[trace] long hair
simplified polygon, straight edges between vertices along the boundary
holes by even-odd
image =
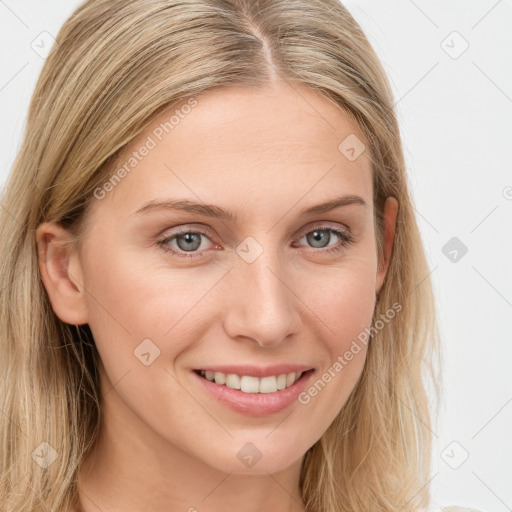
[[[82,460],[97,438],[101,408],[98,372],[99,357],[89,327],[64,324],[53,311],[39,272],[35,230],[41,222],[57,222],[71,231],[79,242],[95,188],[104,182],[117,155],[162,109],[215,87],[242,86],[260,88],[279,80],[306,85],[316,90],[357,123],[365,137],[372,168],[377,252],[383,257],[384,199],[395,196],[399,205],[393,252],[387,275],[377,299],[372,330],[363,372],[343,408],[321,438],[306,453],[301,467],[300,492],[308,512],[406,512],[429,506],[432,413],[429,402],[428,384],[439,399],[439,378],[436,374],[439,339],[429,270],[407,183],[407,177],[392,91],[381,63],[358,24],[338,0],[89,0],[80,5],[63,25],[39,77],[30,105],[23,140],[2,196],[0,215],[0,401],[0,503],[2,511],[66,510],[77,498],[77,478]],[[383,321],[395,304],[400,306],[391,321]]]

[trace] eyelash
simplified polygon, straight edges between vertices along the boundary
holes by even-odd
[[[327,254],[336,253],[346,248],[354,243],[354,239],[350,232],[346,232],[330,226],[325,226],[319,225],[306,232],[300,238],[314,231],[329,231],[337,235],[341,239],[340,243],[327,249],[316,249],[314,253],[320,253]],[[169,242],[181,235],[189,233],[202,235],[208,238],[208,234],[200,230],[184,229],[157,242],[157,244],[164,252],[184,258],[190,258],[201,257],[201,252],[192,252],[188,253],[175,250],[168,245]]]

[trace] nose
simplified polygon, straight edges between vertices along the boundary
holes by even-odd
[[[230,299],[228,302],[229,306],[224,316],[224,328],[228,336],[234,339],[250,339],[262,346],[268,347],[280,344],[300,330],[301,319],[299,314],[300,300],[294,293],[289,271],[286,273],[277,255],[273,255],[268,251],[264,251],[253,263],[246,262],[241,258],[235,262],[235,266],[230,273],[226,284]]]

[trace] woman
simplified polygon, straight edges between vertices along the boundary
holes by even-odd
[[[209,1],[128,1],[96,0],[84,2],[64,24],[43,69],[32,98],[24,140],[3,197],[0,224],[2,232],[2,410],[2,511],[169,510],[374,511],[415,511],[430,508],[430,421],[425,380],[432,377],[438,341],[429,273],[408,190],[400,137],[388,80],[373,50],[349,12],[335,0]]]

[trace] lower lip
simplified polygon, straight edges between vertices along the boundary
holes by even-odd
[[[206,391],[215,397],[222,403],[237,412],[252,416],[263,416],[279,412],[288,407],[297,400],[298,396],[306,386],[313,374],[313,370],[309,370],[302,375],[293,385],[284,389],[269,393],[246,393],[240,390],[232,389],[224,385],[219,385],[201,376],[194,371],[192,371],[193,376],[198,379]]]

